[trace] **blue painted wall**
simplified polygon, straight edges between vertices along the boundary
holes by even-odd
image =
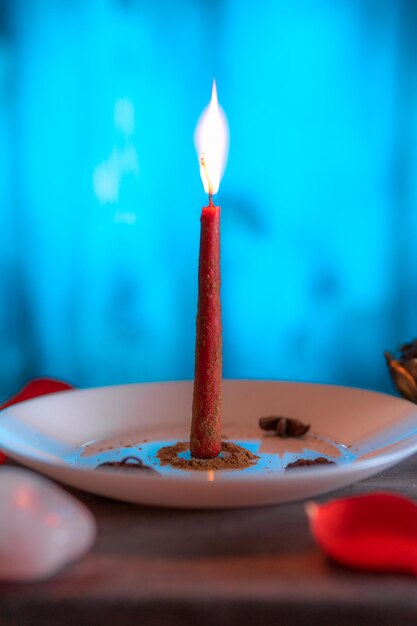
[[[5,396],[33,375],[53,375],[83,386],[192,377],[200,207],[205,201],[192,139],[196,120],[209,99],[212,79],[216,75],[220,100],[229,118],[231,140],[228,166],[217,198],[222,207],[222,248],[225,376],[308,380],[390,390],[381,352],[417,335],[417,106],[417,5],[411,0],[281,0],[168,1],[136,0],[1,0],[0,5],[0,395]]]

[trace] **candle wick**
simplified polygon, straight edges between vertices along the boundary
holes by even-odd
[[[212,187],[213,189],[209,176],[204,152],[202,152],[200,156],[200,165],[202,169],[204,172],[205,177],[207,181],[209,192],[209,206],[214,206],[212,196],[213,196]]]

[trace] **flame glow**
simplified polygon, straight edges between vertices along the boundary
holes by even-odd
[[[205,191],[211,196],[217,192],[219,188],[221,178],[224,171],[227,159],[229,140],[229,131],[226,117],[222,109],[218,103],[216,85],[214,80],[213,82],[212,95],[210,103],[204,110],[199,119],[195,132],[194,141],[200,164],[200,172]]]

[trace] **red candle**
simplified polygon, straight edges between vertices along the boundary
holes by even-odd
[[[212,197],[218,190],[220,179],[226,161],[228,132],[226,119],[218,104],[215,83],[213,83],[212,101],[203,114],[197,127],[196,141],[200,162],[200,169],[204,187],[209,196],[209,205],[203,208],[201,218],[200,249],[198,279],[198,304],[196,328],[195,369],[190,446],[192,457],[206,459],[216,457],[221,449],[221,418],[222,400],[221,395],[222,373],[222,334],[220,288],[220,207],[214,205]]]
[[[195,369],[190,446],[192,456],[199,458],[212,458],[217,456],[221,449],[221,394],[222,372],[222,334],[220,288],[220,207],[214,206],[210,197],[210,205],[202,209],[201,220],[200,249],[198,281],[198,304],[196,328]]]

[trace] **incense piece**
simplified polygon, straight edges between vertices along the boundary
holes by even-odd
[[[156,473],[158,472],[149,466],[145,465],[139,458],[133,456],[129,456],[120,461],[105,462],[98,465],[95,469],[110,469],[114,468],[131,469],[144,470],[145,472]]]
[[[248,450],[231,442],[223,442],[220,455],[214,458],[209,459],[185,458],[179,456],[181,453],[188,452],[191,445],[187,442],[178,442],[176,445],[162,447],[157,454],[162,467],[168,465],[176,469],[201,471],[218,470],[233,470],[244,469],[255,464],[259,457],[253,454]]]
[[[290,437],[301,437],[309,431],[311,425],[302,423],[300,420],[292,418],[279,416],[268,416],[259,418],[259,425],[262,430],[269,431],[275,431],[276,435],[283,438]]]
[[[296,461],[288,464],[285,468],[286,470],[301,467],[318,466],[331,464],[336,465],[336,463],[327,459],[324,457],[318,457],[315,459],[299,459]]]

